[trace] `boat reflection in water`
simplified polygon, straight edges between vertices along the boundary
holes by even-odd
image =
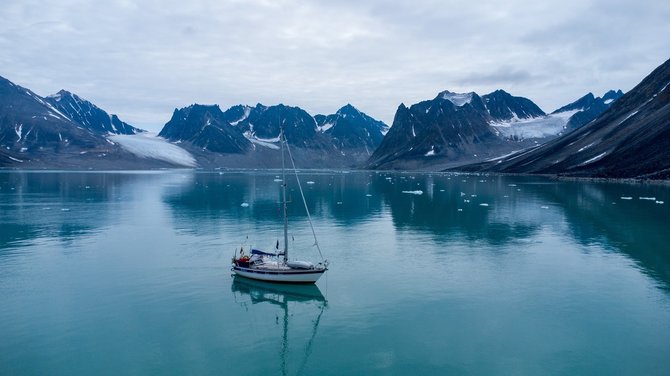
[[[249,279],[241,276],[233,276],[233,282],[231,286],[236,302],[242,305],[251,304],[267,303],[281,308],[283,312],[283,318],[277,317],[277,323],[282,322],[282,343],[280,352],[281,370],[282,375],[288,375],[289,335],[289,317],[294,315],[289,313],[289,306],[295,307],[295,303],[306,306],[313,305],[316,314],[309,338],[305,347],[304,355],[295,374],[302,374],[307,363],[322,315],[327,305],[327,300],[316,284],[279,284]]]

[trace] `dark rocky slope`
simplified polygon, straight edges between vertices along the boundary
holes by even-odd
[[[666,179],[670,178],[670,59],[657,68],[632,90],[614,102],[611,107],[595,120],[574,131],[543,145],[495,161],[458,168],[465,171],[489,171],[511,173],[530,173],[609,178],[639,178]]]

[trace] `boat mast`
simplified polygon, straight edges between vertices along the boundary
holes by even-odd
[[[288,226],[287,213],[286,184],[285,168],[284,149],[284,144],[286,141],[284,133],[282,128],[280,128],[281,157],[282,161],[282,184],[283,206],[284,228],[284,262],[286,262],[288,258],[288,241],[287,230]]]

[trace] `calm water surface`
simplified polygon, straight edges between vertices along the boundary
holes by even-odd
[[[276,288],[231,277],[229,260],[240,245],[271,248],[281,234],[277,172],[168,172],[134,173],[0,172],[0,375],[143,375],[147,374],[312,375],[404,375],[408,374],[509,375],[669,375],[670,367],[670,189],[666,186],[557,181],[538,178],[414,174],[307,172],[301,176],[319,242],[332,267],[316,286]],[[296,190],[290,194],[292,255],[319,260]]]

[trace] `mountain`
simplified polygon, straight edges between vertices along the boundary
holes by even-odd
[[[611,106],[596,119],[576,130],[540,146],[494,161],[461,167],[465,171],[490,171],[510,173],[530,173],[609,178],[637,178],[666,179],[670,178],[670,59],[653,71],[629,92],[618,99],[609,94],[607,100],[613,100]]]
[[[582,111],[588,108],[593,104],[595,100],[595,96],[590,92],[589,93],[571,103],[559,108],[552,112],[553,114],[571,111],[573,112]]]
[[[240,129],[231,125],[218,105],[203,105],[196,104],[180,109],[175,109],[171,119],[165,125],[159,134],[159,136],[171,141],[188,143],[200,149],[218,153],[234,153],[242,154],[249,150],[251,145]]]
[[[534,118],[547,115],[537,105],[527,98],[519,97],[515,97],[508,93],[502,90],[497,90],[489,94],[482,96],[485,106],[493,120],[510,120],[514,118],[522,119]]]
[[[257,144],[255,141],[264,142],[278,142],[280,129],[283,127],[287,141],[294,147],[309,149],[319,149],[332,150],[329,140],[318,132],[315,119],[301,108],[288,106],[282,104],[271,106],[265,106],[260,103],[253,107],[238,105],[226,110],[224,114],[225,118],[229,123],[242,131],[248,139]]]
[[[152,157],[151,153],[139,155],[128,150],[117,142],[109,139],[115,137],[132,137],[124,134],[112,134],[106,129],[97,127],[96,118],[107,116],[110,126],[115,125],[117,132],[140,131],[121,122],[90,103],[72,94],[60,91],[60,100],[54,96],[44,99],[28,89],[19,86],[0,76],[0,167],[81,169],[85,168],[106,169],[134,169],[172,167],[181,165],[163,157],[158,159]]]
[[[603,98],[597,97],[590,93],[569,104],[562,107],[547,115],[521,119],[513,118],[499,122],[491,122],[490,125],[494,127],[499,135],[507,140],[516,141],[532,140],[534,143],[541,144],[580,127],[595,119],[623,94],[620,90],[615,92],[611,90],[606,93]]]
[[[275,168],[280,166],[281,160],[279,152],[279,133],[282,128],[290,145],[296,162],[303,168],[338,168],[358,166],[366,160],[383,138],[383,134],[388,128],[385,124],[366,115],[350,105],[343,106],[336,114],[311,116],[303,109],[282,104],[271,106],[259,104],[254,106],[236,105],[224,111],[217,106],[194,105],[175,111],[171,119],[158,135],[184,148],[196,156],[201,167],[220,167]]]
[[[397,169],[437,169],[477,162],[493,158],[552,140],[595,119],[622,95],[621,91],[609,91],[601,98],[590,93],[574,102],[548,114],[527,98],[514,96],[501,89],[480,97],[477,93],[456,93],[444,91],[431,101],[424,101],[407,108],[404,104],[399,107],[392,128],[368,162],[366,167],[378,169],[392,168]]]
[[[618,99],[624,94],[621,90],[616,91],[610,90],[601,97],[596,97],[590,93],[575,101],[554,111],[552,114],[571,114],[565,127],[567,131],[576,129],[594,120],[598,117],[614,103]]]
[[[355,108],[354,106],[348,104],[338,110],[335,114],[327,115],[315,115],[315,119],[319,130],[332,138],[332,141],[339,150],[348,150],[365,149],[369,156],[379,145],[382,141],[389,128],[386,124],[380,121],[376,120]]]
[[[74,122],[66,115],[51,104],[31,91],[19,86],[0,76],[0,146],[6,150],[20,153],[26,156],[33,152],[58,152],[70,149],[85,148],[91,149],[109,146],[106,140]]]
[[[501,90],[482,96],[475,93],[455,93],[448,91],[441,92],[432,100],[420,102],[409,107],[402,104],[397,109],[392,126],[377,149],[368,161],[367,166],[374,169],[419,169],[428,168],[433,169],[439,166],[456,165],[494,157],[520,148],[518,140],[513,142],[497,128],[509,128],[509,121],[529,120],[544,116],[544,112],[530,100],[522,97],[515,97]]]
[[[109,114],[88,101],[68,91],[62,90],[56,94],[46,97],[45,100],[63,114],[73,121],[94,132],[102,135],[111,134],[134,134],[142,131],[120,120],[117,115]]]

